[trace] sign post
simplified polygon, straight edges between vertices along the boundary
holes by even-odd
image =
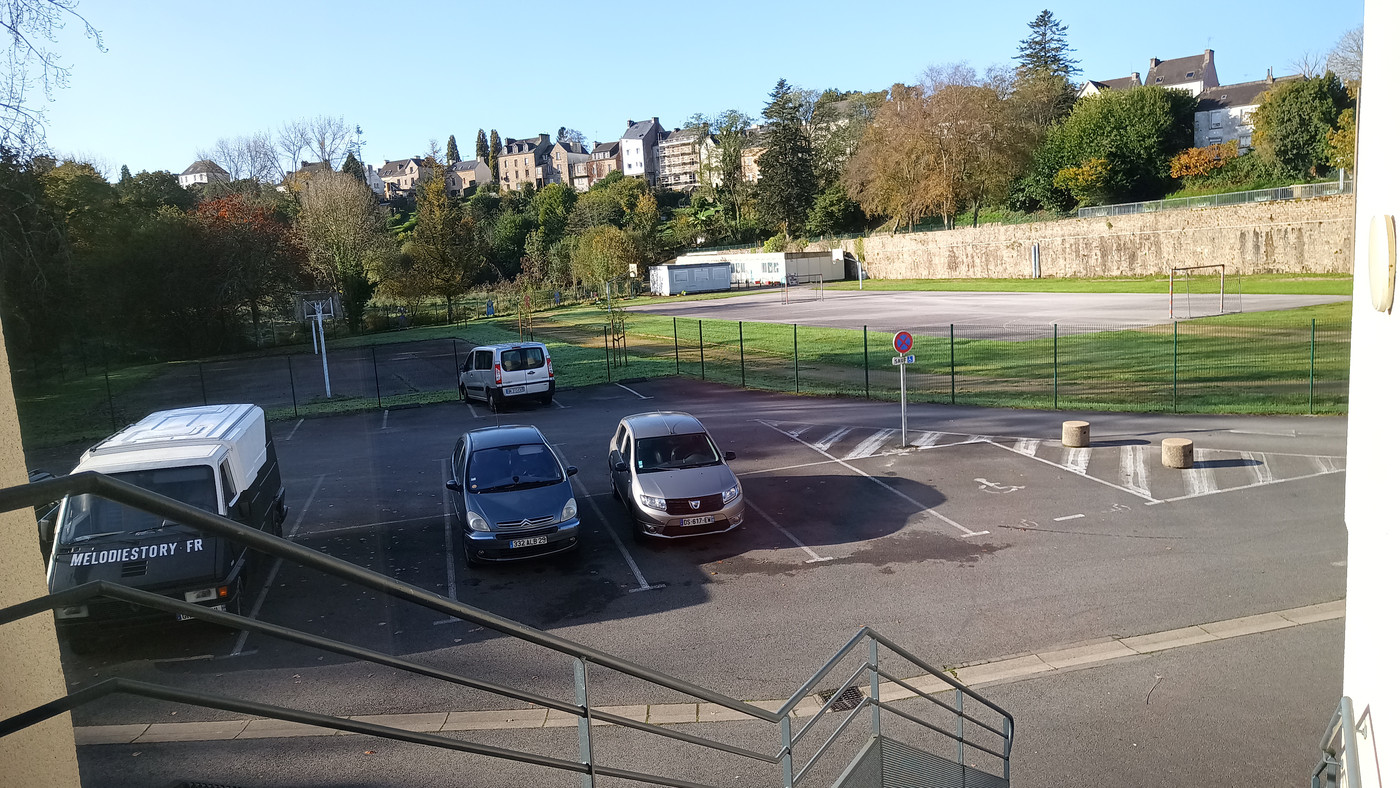
[[[910,353],[913,345],[913,336],[907,331],[898,331],[893,340],[894,349],[901,354],[893,358],[892,363],[899,367],[900,379],[901,433],[901,446],[907,448],[907,404],[905,367],[915,362],[915,356]]]

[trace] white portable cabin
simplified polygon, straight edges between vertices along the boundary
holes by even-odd
[[[702,262],[676,262],[651,266],[649,274],[651,292],[655,295],[669,296],[684,293],[708,292],[729,290],[731,281],[731,268],[728,262],[711,260]]]
[[[676,259],[677,264],[693,265],[703,262],[726,262],[730,267],[732,285],[742,287],[761,285],[804,284],[842,280],[846,278],[845,256],[841,249],[830,251],[804,252],[748,252],[742,251],[686,254]]]
[[[84,452],[73,472],[92,471],[107,473],[186,465],[219,464],[226,456],[232,484],[237,489],[229,491],[226,501],[252,485],[267,458],[267,437],[264,412],[259,406],[248,404],[226,404],[184,408],[156,412],[131,425]]]

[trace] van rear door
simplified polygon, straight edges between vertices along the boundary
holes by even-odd
[[[502,390],[507,396],[531,393],[541,393],[548,389],[548,374],[544,347],[537,345],[524,345],[505,348],[500,351],[502,375]]]

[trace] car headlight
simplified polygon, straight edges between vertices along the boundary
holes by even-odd
[[[570,498],[563,507],[560,517],[560,521],[568,521],[576,516],[578,509],[575,498]]]
[[[490,531],[490,526],[483,516],[473,511],[468,513],[468,527],[474,531],[485,532]]]
[[[737,499],[740,493],[740,486],[737,484],[722,493],[722,499],[723,503],[727,504]]]
[[[664,498],[651,496],[644,494],[639,494],[639,499],[642,505],[648,508],[660,511],[666,511],[666,503]]]

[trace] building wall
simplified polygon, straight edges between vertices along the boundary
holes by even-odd
[[[1351,273],[1353,240],[1353,197],[1344,195],[1316,199],[1124,216],[1013,225],[991,225],[945,231],[873,236],[862,240],[867,273],[874,278],[998,278],[1030,276],[1032,244],[1039,243],[1043,277],[1134,276],[1165,274],[1171,267],[1224,263],[1230,273]],[[844,250],[855,253],[854,240],[840,242]]]
[[[1388,44],[1400,37],[1400,4],[1373,1],[1365,3],[1363,76],[1365,111],[1359,114],[1357,161],[1361,163],[1355,200],[1356,256],[1353,303],[1346,486],[1344,514],[1348,533],[1347,581],[1343,692],[1352,699],[1357,717],[1369,716],[1366,738],[1358,741],[1363,788],[1379,788],[1383,774],[1388,770],[1393,784],[1400,783],[1400,682],[1394,669],[1395,603],[1400,597],[1400,580],[1394,565],[1400,554],[1400,533],[1397,529],[1395,447],[1400,441],[1400,411],[1396,407],[1396,387],[1400,382],[1400,314],[1379,312],[1372,306],[1368,259],[1371,217],[1400,215],[1400,195],[1392,186],[1400,176],[1400,148],[1394,144],[1394,130],[1400,122],[1400,50]]]
[[[1224,108],[1220,110],[1196,112],[1195,147],[1203,147],[1231,140],[1238,140],[1241,153],[1251,148],[1253,131],[1251,116],[1258,105],[1246,105],[1248,106]],[[1215,112],[1220,112],[1220,126],[1214,127],[1211,116]]]
[[[59,650],[51,614],[36,615],[4,626],[0,646],[0,718],[7,718],[67,694],[67,688],[59,659]],[[71,717],[66,713],[0,740],[0,785],[33,788],[78,788],[79,776]],[[0,514],[0,608],[46,595],[45,568],[39,546],[35,516],[31,508]],[[0,331],[0,486],[9,487],[27,483],[27,473],[8,360]]]

